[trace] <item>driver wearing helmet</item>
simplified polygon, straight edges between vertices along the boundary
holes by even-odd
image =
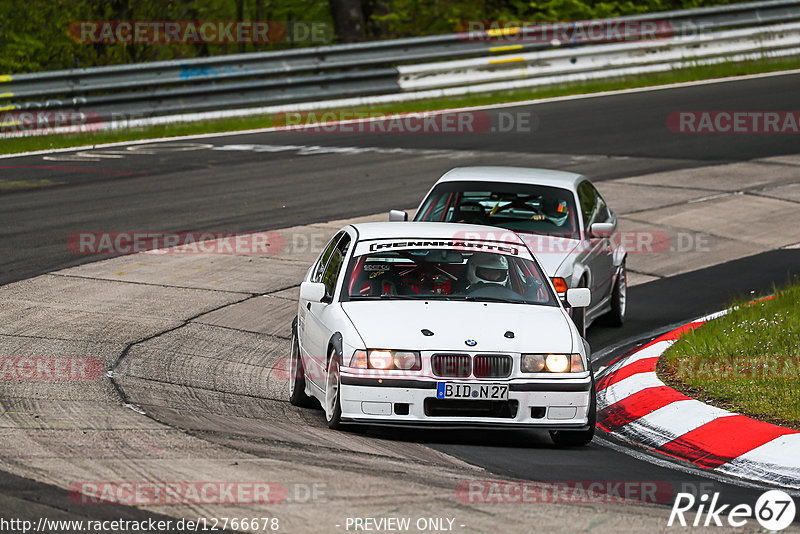
[[[469,284],[468,289],[474,289],[488,285],[497,285],[505,287],[509,279],[508,268],[508,260],[503,256],[498,254],[484,253],[476,253],[467,261],[467,279]]]
[[[569,209],[566,201],[553,198],[555,199],[544,199],[542,203],[543,213],[546,219],[547,220],[556,226],[561,227],[568,220],[569,214]]]

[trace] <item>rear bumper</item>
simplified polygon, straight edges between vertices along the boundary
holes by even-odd
[[[343,421],[381,425],[456,428],[486,427],[503,428],[535,428],[553,430],[567,429],[584,430],[588,428],[588,413],[592,397],[591,378],[538,380],[515,379],[494,381],[509,384],[509,397],[506,405],[496,400],[490,409],[488,401],[444,401],[436,397],[438,379],[383,379],[349,376],[343,373],[340,390]],[[482,383],[474,380],[458,380],[457,382]]]

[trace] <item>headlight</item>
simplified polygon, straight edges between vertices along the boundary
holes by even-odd
[[[368,352],[368,364],[370,368],[386,370],[391,368],[393,365],[393,359],[391,351],[379,350],[372,350]]]
[[[534,373],[545,372],[556,373],[581,372],[585,370],[580,354],[522,354],[521,369],[523,373]]]
[[[535,373],[540,372],[544,369],[545,365],[545,355],[541,354],[528,354],[522,356],[522,363],[521,368],[523,372],[530,373]]]
[[[395,368],[403,370],[417,370],[421,369],[421,361],[418,353],[414,352],[407,352],[393,351],[393,358]]]
[[[350,364],[351,367],[385,370],[421,370],[421,359],[418,352],[410,351],[401,351],[378,349],[370,349],[368,350],[356,350],[353,355]]]
[[[548,354],[545,361],[545,366],[549,372],[558,373],[563,373],[569,371],[570,367],[570,359],[568,355],[562,354]]]

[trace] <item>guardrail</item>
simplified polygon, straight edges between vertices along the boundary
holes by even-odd
[[[76,114],[68,126],[112,128],[142,119],[181,115],[174,120],[203,119],[204,113],[230,110],[226,115],[251,114],[254,107],[261,110],[302,103],[320,108],[322,101],[372,98],[376,102],[531,86],[558,82],[680,67],[687,64],[746,59],[763,55],[792,55],[800,53],[799,27],[786,21],[800,21],[800,0],[772,0],[580,22],[535,26],[373,42],[104,67],[0,76],[0,111],[11,117],[0,125],[0,133],[38,133],[39,128],[25,128],[25,120],[37,122],[36,111],[46,122],[59,114]],[[573,39],[613,24],[635,28],[632,40],[605,35],[599,38]],[[566,35],[567,39],[548,38]]]
[[[467,85],[479,87],[489,82],[581,74],[584,78],[603,77],[612,69],[641,67],[650,70],[666,70],[678,66],[675,62],[690,64],[701,63],[711,60],[721,60],[755,52],[774,55],[800,54],[800,23],[794,23],[702,34],[691,38],[680,38],[666,42],[641,41],[629,43],[589,46],[576,49],[561,49],[496,57],[422,64],[398,67],[401,89],[408,91]],[[536,83],[523,82],[519,86],[532,85]]]

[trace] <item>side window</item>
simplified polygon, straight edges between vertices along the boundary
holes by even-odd
[[[454,193],[433,193],[427,200],[417,214],[416,220],[433,221],[438,222],[446,220],[444,210],[448,204]]]
[[[588,228],[595,210],[596,204],[596,192],[593,186],[588,181],[584,181],[579,186],[577,190],[579,199],[584,226],[584,228]]]
[[[593,222],[608,222],[610,219],[610,214],[607,205],[602,197],[595,188],[596,200],[596,215]]]
[[[451,193],[446,195],[442,195],[440,199],[436,203],[432,211],[432,215],[428,220],[435,221],[448,221],[448,215],[452,213],[452,210],[448,210],[449,213],[445,213],[445,207],[451,204],[451,200],[455,193]]]
[[[328,261],[337,243],[344,233],[338,233],[328,242],[315,267],[314,272],[311,278],[311,282],[321,282]]]
[[[333,250],[326,268],[325,268],[322,280],[326,287],[326,295],[332,296],[335,290],[335,286],[343,261],[347,254],[351,241],[350,235],[345,233],[339,241]]]
[[[589,182],[585,181],[578,187],[578,194],[581,205],[582,214],[584,223],[584,228],[588,228],[589,225],[595,222],[607,222],[610,218],[610,214],[607,205],[602,197],[593,185]]]

